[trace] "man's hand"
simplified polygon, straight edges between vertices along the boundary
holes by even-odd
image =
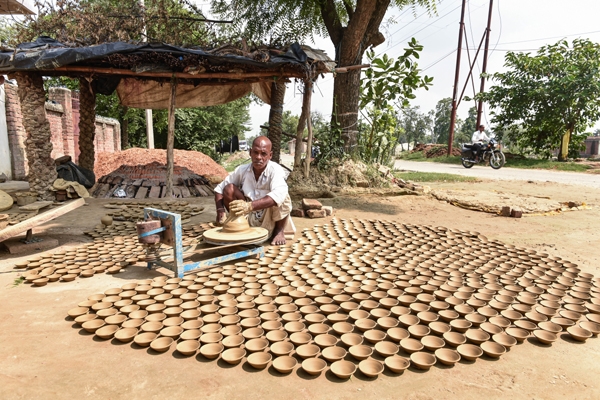
[[[230,210],[230,212],[237,216],[240,216],[250,214],[253,210],[252,203],[251,201],[247,202],[243,200],[236,200],[231,202],[229,206]]]
[[[222,226],[226,219],[226,215],[224,207],[219,209],[217,209],[217,214],[215,226]]]

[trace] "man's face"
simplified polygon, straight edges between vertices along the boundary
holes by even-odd
[[[266,168],[267,162],[271,159],[272,155],[271,145],[268,142],[255,140],[251,149],[250,148],[250,153],[252,164],[255,169],[260,171]]]
[[[483,132],[485,129],[485,127],[484,126],[480,126],[479,129],[479,131]]]

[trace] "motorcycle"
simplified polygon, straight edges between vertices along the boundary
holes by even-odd
[[[480,151],[481,157],[477,160],[472,144],[463,144],[461,151],[461,157],[462,165],[466,168],[470,168],[479,163],[488,163],[494,169],[499,169],[505,165],[505,156],[500,149],[496,139],[492,138]]]

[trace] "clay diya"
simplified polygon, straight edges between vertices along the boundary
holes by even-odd
[[[247,362],[254,368],[260,370],[265,368],[271,362],[272,358],[271,353],[260,352],[250,354],[247,358]]]
[[[137,335],[133,338],[134,343],[142,347],[148,347],[152,341],[156,339],[158,335],[156,333],[150,332],[145,332]]]
[[[177,351],[186,356],[190,356],[194,355],[199,348],[200,346],[199,342],[196,340],[185,340],[177,344],[176,349]]]
[[[539,329],[533,331],[533,334],[536,339],[541,343],[546,345],[550,345],[557,340],[557,335],[554,333],[545,330]]]
[[[272,365],[274,369],[283,374],[287,374],[291,372],[296,366],[298,362],[294,357],[288,356],[282,356],[277,358],[273,361]]]
[[[585,342],[586,340],[592,336],[592,332],[584,328],[575,326],[574,326],[567,328],[567,333],[574,339],[581,342]]]
[[[435,356],[441,363],[445,365],[452,366],[460,361],[461,357],[458,351],[444,348],[440,348],[435,351]]]
[[[471,344],[462,344],[457,347],[457,351],[463,359],[470,361],[474,361],[483,355],[483,350],[478,346]]]
[[[480,347],[487,356],[494,358],[499,358],[502,354],[506,353],[506,348],[502,344],[495,342],[490,341],[486,341],[486,342],[481,343]]]
[[[171,346],[174,342],[174,340],[170,337],[160,337],[160,338],[153,340],[150,344],[150,346],[154,351],[159,352],[166,352]]]
[[[235,365],[239,364],[246,354],[246,350],[239,348],[229,348],[223,352],[221,357],[224,361],[228,363],[228,364]]]
[[[357,368],[355,364],[349,361],[340,360],[342,361],[337,361],[332,364],[330,368],[331,372],[336,376],[341,379],[347,379],[351,377],[355,372]]]
[[[224,348],[224,346],[220,343],[209,343],[211,344],[206,344],[201,347],[200,348],[200,354],[202,354],[205,358],[210,359],[216,359],[223,352]]]
[[[323,370],[327,367],[327,362],[319,358],[308,358],[303,361],[301,365],[303,370],[307,372],[307,373],[311,375],[316,376],[320,375]]]
[[[383,364],[381,362],[374,360],[364,360],[360,362],[358,367],[361,372],[368,377],[375,378],[383,372],[384,368]]]
[[[437,360],[435,356],[429,353],[423,352],[415,352],[410,355],[411,364],[415,365],[418,369],[425,370],[429,370],[431,366],[435,364]]]
[[[373,352],[373,348],[369,346],[363,345],[354,345],[349,348],[349,353],[355,358],[359,360],[365,360],[371,356]]]

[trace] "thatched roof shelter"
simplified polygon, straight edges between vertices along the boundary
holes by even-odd
[[[334,72],[335,64],[324,52],[295,44],[283,47],[262,47],[251,50],[227,46],[211,49],[179,47],[161,43],[142,43],[138,44],[118,42],[85,47],[66,45],[48,37],[40,37],[35,42],[22,44],[14,49],[0,49],[0,72],[16,78],[19,84],[19,95],[25,117],[24,124],[29,140],[26,149],[30,167],[30,185],[43,199],[50,196],[49,188],[55,178],[54,164],[50,156],[51,148],[49,122],[43,117],[45,97],[42,76],[63,76],[79,79],[81,112],[80,125],[80,166],[94,170],[94,140],[95,95],[117,93],[122,104],[130,107],[152,109],[169,109],[169,130],[167,144],[167,167],[173,163],[174,111],[176,107],[199,107],[226,103],[253,92],[266,103],[271,105],[269,137],[278,145],[281,132],[281,117],[285,82],[293,77],[311,84],[320,74]],[[279,149],[274,149],[274,153],[279,154]]]

